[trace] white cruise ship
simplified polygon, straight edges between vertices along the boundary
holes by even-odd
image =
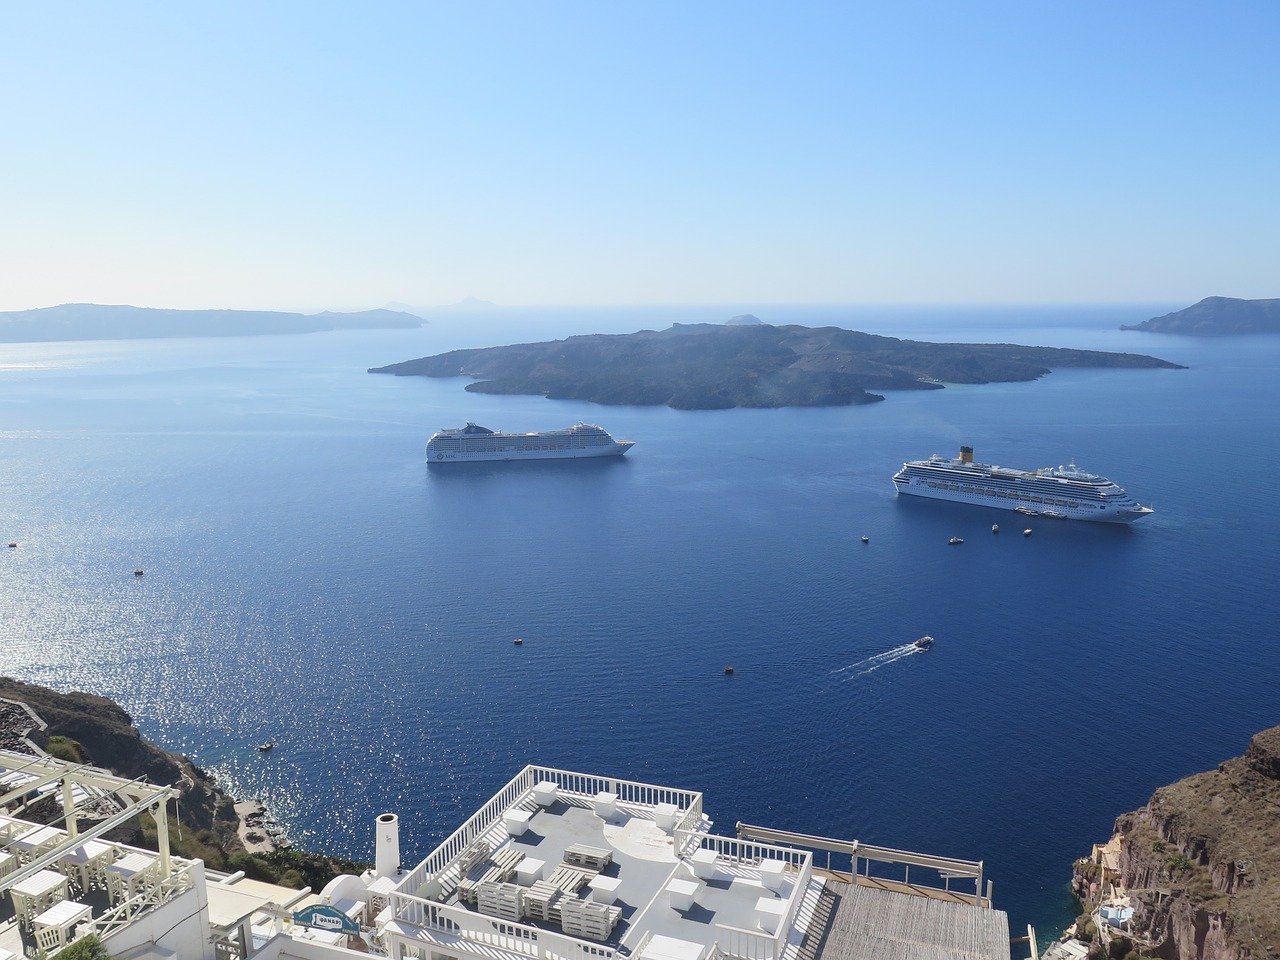
[[[898,493],[975,504],[1029,514],[1102,522],[1130,523],[1152,513],[1153,509],[1141,505],[1111,480],[1079,470],[1075,465],[1024,471],[973,462],[973,448],[962,445],[959,458],[949,459],[934,455],[930,459],[906,462],[892,479]]]
[[[502,461],[536,459],[570,459],[622,455],[634,445],[634,441],[617,441],[599,426],[582,423],[559,430],[525,433],[502,433],[468,422],[464,428],[437,431],[426,444],[426,456],[429,463],[446,462]]]

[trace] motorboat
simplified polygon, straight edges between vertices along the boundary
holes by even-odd
[[[1000,529],[998,524],[993,524],[990,531],[994,534],[999,534]]]
[[[870,542],[869,541],[869,537],[863,534],[860,538],[861,542],[865,544]]]
[[[957,536],[954,536],[949,539],[949,544],[954,545],[958,545],[963,543],[965,541],[963,539]]]
[[[923,650],[929,649],[934,642],[934,637],[928,635],[924,635],[913,642],[913,646],[918,649]]]

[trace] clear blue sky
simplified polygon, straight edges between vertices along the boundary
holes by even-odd
[[[0,8],[0,311],[79,301],[178,307],[309,309],[444,304],[470,295],[506,304],[1198,301],[1202,296],[1280,297],[1280,1],[1212,3],[1021,0],[1017,2],[571,2],[127,3],[8,3]]]

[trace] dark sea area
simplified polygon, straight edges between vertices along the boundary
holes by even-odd
[[[0,345],[0,538],[20,545],[0,553],[0,674],[117,699],[152,741],[190,755],[240,797],[265,800],[298,846],[370,859],[377,813],[400,813],[404,862],[414,864],[527,762],[700,790],[719,833],[741,821],[984,862],[1014,935],[1033,922],[1043,942],[1071,920],[1070,865],[1158,787],[1242,753],[1252,733],[1280,722],[1280,601],[1275,588],[1280,464],[1280,336],[1197,339],[1117,330],[1180,305],[1070,308],[734,308],[443,313],[422,329],[253,338]],[[889,394],[885,402],[862,407],[694,412],[466,394],[463,381],[368,375],[366,368],[460,348],[716,320],[749,311],[772,323],[830,324],[913,339],[1020,343],[1148,353],[1189,366],[1186,370],[1060,370],[1036,381]],[[1025,469],[1071,463],[1112,478],[1157,512],[1132,527],[1055,520],[896,496],[889,478],[904,460],[954,452],[972,444],[979,460]],[[423,445],[434,430],[470,421],[505,430],[546,430],[588,420],[637,446],[612,462],[426,466]],[[938,639],[929,653],[880,657],[927,632]]]

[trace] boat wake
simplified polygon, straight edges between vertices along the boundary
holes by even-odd
[[[832,670],[832,674],[841,674],[850,673],[841,679],[847,681],[874,671],[882,667],[918,653],[924,652],[912,642],[894,648],[888,651],[874,655],[852,664]]]

